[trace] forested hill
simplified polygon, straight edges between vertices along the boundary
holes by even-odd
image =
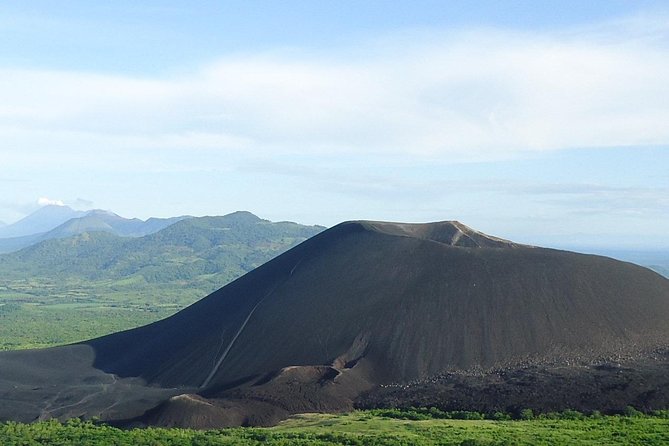
[[[0,255],[0,350],[53,345],[77,341],[152,322],[174,313],[326,228],[318,226],[306,226],[289,222],[272,223],[245,211],[223,216],[191,218],[180,221],[158,232],[139,238],[117,236],[108,232],[89,232],[67,238],[47,240],[13,253]]]
[[[137,238],[121,237],[105,232],[89,232],[68,238],[47,240],[17,252],[0,256],[0,276],[4,279],[16,279],[28,277],[43,277],[55,279],[67,277],[74,277],[91,280],[126,278],[130,276],[140,276],[148,282],[169,282],[175,280],[189,280],[201,275],[221,275],[221,284],[258,266],[278,254],[325,229],[318,226],[307,226],[289,222],[269,222],[247,212],[237,212],[226,216],[192,218],[178,222],[156,233]]]

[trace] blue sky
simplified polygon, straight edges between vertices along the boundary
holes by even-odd
[[[255,1],[113,1],[12,1],[0,3],[0,220],[10,223],[52,200],[77,207],[110,209],[124,216],[214,215],[245,209],[269,219],[328,225],[350,219],[413,221],[458,220],[489,233],[524,242],[556,246],[669,247],[669,56],[669,9],[665,2],[623,1],[498,2],[393,1],[283,2]]]

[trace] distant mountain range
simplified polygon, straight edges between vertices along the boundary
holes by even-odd
[[[139,237],[156,232],[179,221],[190,217],[186,216],[167,218],[151,218],[145,221],[136,218],[130,219],[124,218],[112,212],[101,210],[77,211],[67,206],[48,205],[41,208],[18,222],[0,228],[0,253],[13,252],[46,240],[65,238],[89,232],[107,232],[118,236],[133,237]]]
[[[249,212],[242,211],[222,216],[166,219],[128,220],[111,213],[93,212],[59,226],[48,233],[50,238],[18,251],[0,256],[0,276],[9,280],[23,277],[76,278],[90,280],[130,278],[134,276],[141,277],[142,281],[166,283],[175,280],[190,280],[200,276],[217,275],[216,280],[225,282],[241,275],[260,265],[286,249],[322,231],[325,227],[300,225],[292,222],[271,222],[260,218]],[[128,235],[140,235],[143,231],[152,233],[142,236],[128,237]]]
[[[270,222],[247,212],[237,212],[223,216],[171,219],[127,220],[109,213],[93,212],[62,224],[43,235],[45,239],[17,251],[0,255],[0,350],[68,343],[152,322],[164,318],[325,229],[319,226],[307,226],[289,222]],[[120,236],[115,233],[140,234],[170,223],[161,230],[139,237]]]
[[[81,217],[87,213],[83,211],[77,211],[67,206],[48,205],[40,208],[36,211],[20,220],[12,224],[6,225],[0,229],[0,238],[13,238],[33,235],[49,231],[71,219]]]

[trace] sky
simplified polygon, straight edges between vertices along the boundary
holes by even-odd
[[[129,217],[224,214],[245,209],[264,218],[330,226],[344,220],[363,219],[415,222],[458,220],[481,231],[521,242],[560,247],[669,248],[669,5],[665,2],[641,1],[290,1],[25,1],[0,2],[0,221],[11,223],[47,204],[65,204],[79,209],[102,208]]]

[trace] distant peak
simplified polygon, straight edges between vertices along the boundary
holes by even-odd
[[[40,207],[35,213],[40,212],[73,212],[74,210],[70,207],[66,205],[56,204],[48,204]]]
[[[222,216],[227,220],[233,221],[248,222],[255,222],[263,220],[254,214],[248,211],[238,211]]]
[[[415,238],[437,242],[445,245],[469,248],[511,248],[525,246],[511,241],[489,235],[473,229],[457,220],[426,223],[406,223],[371,221],[362,221],[350,222],[359,224],[368,230],[391,235]]]
[[[103,216],[121,218],[121,217],[113,212],[106,210],[98,209],[94,209],[89,211],[88,212],[87,210],[86,215],[91,216]]]
[[[248,217],[259,218],[254,214],[248,211],[236,211],[225,215],[228,216],[244,216]]]

